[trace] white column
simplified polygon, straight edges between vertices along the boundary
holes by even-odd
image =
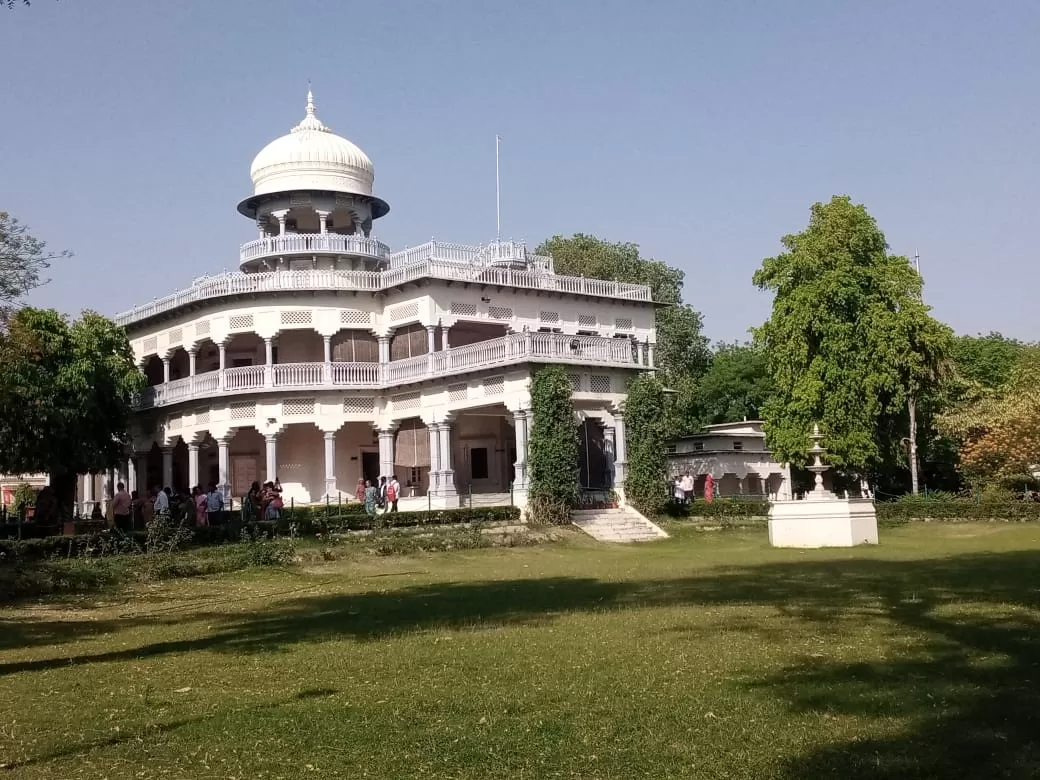
[[[217,439],[218,449],[218,473],[219,487],[223,495],[226,504],[230,497],[229,468],[229,437],[222,437]]]
[[[427,426],[429,438],[430,466],[430,474],[428,492],[434,494],[438,492],[440,485],[440,456],[439,433],[439,424],[432,423]]]
[[[162,483],[159,488],[172,487],[173,477],[173,447],[167,446],[161,448],[162,456]]]
[[[323,337],[324,359],[324,380],[326,384],[331,384],[332,380],[332,369],[331,336],[325,335]]]
[[[442,346],[442,350],[446,350],[450,349],[449,340],[449,326],[441,326]]]
[[[445,421],[440,424],[440,494],[446,496],[456,496],[456,489],[454,481],[454,472],[452,466],[452,452],[451,431],[453,426],[453,422]]]
[[[521,410],[513,413],[515,430],[516,460],[514,466],[514,490],[519,491],[527,489],[527,451],[528,429],[527,412]]]
[[[649,367],[654,367],[655,363],[655,344],[651,343],[648,343],[647,348],[647,363]]]
[[[615,486],[623,488],[626,476],[627,466],[627,454],[626,431],[624,416],[620,413],[614,413],[615,427],[615,461],[614,466]]]
[[[128,492],[132,492],[138,489],[138,482],[137,453],[132,453],[128,458],[126,464],[126,488]]]
[[[188,475],[189,489],[199,484],[199,445],[196,443],[189,443],[187,447],[188,453]]]
[[[196,362],[197,352],[195,348],[193,348],[189,350],[188,349],[189,365],[188,375],[192,377],[196,375]]]
[[[266,367],[265,372],[265,386],[269,387],[273,386],[273,338],[264,338],[265,348],[265,363]]]
[[[94,497],[94,490],[93,475],[89,473],[82,475],[81,501],[79,515],[87,517],[92,513]]]
[[[379,363],[388,363],[390,352],[389,347],[390,337],[386,335],[376,337],[378,338],[378,343]]]
[[[644,365],[645,361],[644,356],[644,342],[641,341],[637,343],[637,365]]]
[[[279,226],[278,236],[285,236],[286,226],[286,220],[288,212],[287,208],[282,210],[272,211],[270,216],[274,216],[277,219]]]
[[[335,439],[336,433],[333,431],[325,431],[324,436],[325,487],[325,495],[331,498],[337,494],[335,471]]]
[[[275,481],[277,474],[277,434],[265,435],[266,455],[266,471],[264,481]]]
[[[219,363],[219,370],[221,371],[225,370],[226,366],[226,342],[221,341],[218,345]]]
[[[170,357],[166,356],[162,357],[163,367],[163,382],[166,383],[170,382]]]
[[[315,211],[319,219],[319,232],[323,235],[327,233],[327,219],[331,212],[327,211]]]
[[[607,467],[610,473],[610,486],[614,487],[616,483],[615,465],[616,443],[616,436],[614,426],[604,425],[604,439],[605,451],[607,462]]]
[[[107,469],[104,473],[102,507],[102,512],[107,515],[107,510],[112,498],[114,494],[115,474],[115,469]]]
[[[427,352],[428,360],[428,373],[433,373],[434,369],[434,359],[435,335],[436,327],[432,325],[426,326],[428,338],[428,348]]]
[[[380,464],[380,476],[385,476],[388,478],[393,474],[394,468],[394,429],[380,429],[378,433]]]

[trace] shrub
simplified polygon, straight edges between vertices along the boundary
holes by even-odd
[[[938,499],[922,496],[906,496],[894,501],[877,503],[877,514],[879,521],[896,522],[907,522],[913,520],[969,521],[978,520],[1033,521],[1040,520],[1040,503],[1021,500],[1007,500],[995,501],[963,499]]]
[[[96,558],[145,550],[148,543],[147,533],[137,532],[129,534],[106,530],[72,536],[54,536],[32,539],[0,539],[0,564],[56,558]],[[348,513],[336,518],[334,506],[327,513],[325,506],[296,508],[291,516],[277,521],[257,521],[249,524],[249,534],[270,539],[278,535],[302,535],[309,536],[353,530],[371,530],[377,527],[377,518],[362,514]],[[394,513],[378,516],[383,528],[394,527],[434,526],[454,524],[515,523],[520,519],[520,508],[510,506],[449,509]],[[238,542],[244,533],[230,513],[225,513],[222,524],[183,529],[190,534],[189,540],[178,541],[179,546],[199,547]]]
[[[666,508],[666,514],[672,517],[680,518],[763,518],[768,515],[769,503],[765,501],[728,498],[719,498],[711,502],[699,501],[686,505],[669,504]]]
[[[669,502],[666,474],[665,445],[665,399],[663,386],[652,374],[642,374],[630,383],[624,409],[628,464],[625,486],[626,496],[629,502],[644,515],[652,517],[662,512]]]
[[[531,407],[533,418],[528,447],[528,464],[530,479],[528,491],[528,512],[533,522],[543,524],[565,524],[570,522],[570,512],[577,499],[579,478],[579,446],[572,399],[572,384],[562,366],[547,366],[536,370],[531,383]]]
[[[26,508],[31,505],[35,504],[37,493],[36,489],[26,483],[20,483],[17,487],[14,493],[12,507],[15,513],[19,515],[23,514]]]

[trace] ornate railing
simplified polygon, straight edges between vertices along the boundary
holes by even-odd
[[[127,325],[198,301],[247,294],[293,291],[381,291],[423,278],[429,278],[639,301],[652,301],[648,286],[578,277],[556,275],[549,270],[549,259],[521,253],[522,245],[512,242],[476,247],[431,242],[390,256],[389,268],[379,271],[320,270],[275,271],[250,273],[234,272],[200,279],[190,287],[118,314],[114,319],[119,325]],[[500,264],[504,257],[515,255],[518,260],[522,254],[526,261],[516,267]],[[267,242],[279,239],[260,239]]]
[[[375,239],[354,235],[327,234],[290,234],[261,238],[242,245],[240,251],[240,262],[244,263],[266,257],[317,254],[341,254],[369,256],[383,260],[389,260],[391,255],[389,247]]]
[[[366,389],[383,389],[431,378],[529,361],[614,366],[634,366],[636,361],[630,340],[549,333],[521,333],[387,363],[294,363],[227,368],[176,380],[148,388],[140,394],[136,407],[142,409],[233,393],[261,391],[265,389],[331,389],[339,387]]]

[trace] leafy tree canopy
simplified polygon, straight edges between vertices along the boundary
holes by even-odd
[[[8,311],[13,304],[26,293],[44,282],[42,274],[49,267],[51,260],[70,256],[68,252],[53,253],[46,251],[46,244],[29,233],[28,228],[6,212],[0,210],[0,311]]]
[[[1013,371],[1026,350],[1026,345],[1019,341],[1005,337],[999,333],[993,332],[986,335],[967,335],[955,337],[952,341],[950,356],[958,378],[990,390],[1002,387],[1010,380]]]
[[[699,380],[697,390],[697,399],[704,425],[746,419],[759,419],[762,407],[772,391],[772,386],[766,354],[762,348],[753,344],[723,344],[716,346],[709,368]]]
[[[835,196],[830,202],[814,204],[807,229],[783,238],[784,253],[765,260],[752,279],[758,287],[775,293],[771,318],[755,331],[756,343],[766,351],[774,393],[761,407],[771,448],[780,459],[804,464],[808,433],[815,421],[827,433],[827,443],[832,463],[850,470],[873,472],[894,448],[888,439],[901,433],[892,423],[912,397],[935,383],[948,350],[949,329],[931,317],[930,310],[921,300],[921,279],[905,257],[890,255],[884,235],[863,205],[853,204],[848,196]]]
[[[948,412],[940,420],[940,428],[960,442],[961,466],[971,482],[1032,473],[1040,462],[1040,346],[1019,346],[1019,356],[1010,370],[1008,380],[994,392],[983,393],[967,403]]]
[[[0,407],[6,411],[0,418],[0,473],[48,473],[64,507],[71,503],[76,474],[111,468],[122,458],[127,439],[132,400],[143,384],[124,330],[103,316],[89,311],[73,324],[57,312],[26,307],[8,316],[0,333]]]
[[[595,237],[579,233],[570,237],[556,236],[542,243],[536,251],[541,254],[552,254],[556,273],[648,285],[655,301],[670,305],[657,311],[657,342],[655,363],[670,383],[683,376],[697,376],[705,370],[709,357],[708,341],[702,334],[702,319],[700,314],[682,302],[684,272],[659,261],[641,257],[637,243],[611,243]]]

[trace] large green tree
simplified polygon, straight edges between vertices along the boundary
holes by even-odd
[[[771,448],[780,459],[804,464],[808,430],[818,421],[826,433],[831,462],[853,473],[875,474],[900,451],[899,442],[911,436],[909,426],[901,423],[915,399],[937,384],[949,349],[950,329],[935,320],[921,298],[921,278],[905,257],[889,254],[884,234],[864,207],[841,195],[814,205],[807,229],[782,239],[785,252],[765,260],[752,279],[759,288],[775,293],[770,319],[755,331],[756,343],[766,350],[774,392],[761,408]]]
[[[772,391],[772,385],[766,353],[762,348],[754,344],[721,343],[715,348],[709,368],[699,380],[696,393],[697,402],[703,422],[709,424],[748,419],[760,419],[762,408]]]
[[[125,454],[132,400],[144,382],[135,362],[124,330],[99,314],[88,312],[72,324],[58,312],[25,307],[6,316],[0,334],[0,408],[6,412],[0,416],[0,473],[49,473],[60,509],[66,514],[71,511],[77,474],[113,468]]]
[[[684,272],[661,261],[642,257],[637,244],[624,242],[613,243],[581,233],[569,237],[555,236],[542,243],[536,252],[553,256],[556,273],[648,285],[655,301],[666,305],[658,309],[656,320],[657,340],[655,362],[663,382],[674,390],[667,402],[670,430],[680,433],[694,432],[698,421],[690,411],[695,405],[695,381],[706,369],[710,359],[708,341],[702,332],[702,316],[682,300]]]

